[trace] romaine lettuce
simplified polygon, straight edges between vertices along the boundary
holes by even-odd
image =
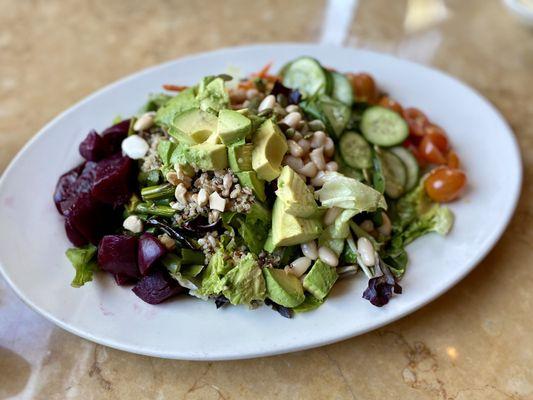
[[[71,283],[72,286],[78,288],[82,286],[93,279],[93,273],[97,268],[97,263],[94,258],[96,254],[97,247],[91,244],[85,245],[87,246],[70,248],[66,252],[66,256],[72,264],[76,271],[75,276]]]

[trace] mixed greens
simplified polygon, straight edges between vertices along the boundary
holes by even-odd
[[[369,74],[344,74],[324,68],[317,60],[304,56],[285,65],[277,75],[269,74],[269,67],[240,80],[225,74],[205,77],[195,87],[164,85],[176,95],[164,93],[153,95],[136,116],[117,123],[100,134],[92,130],[78,149],[86,161],[60,177],[53,197],[58,210],[65,218],[65,230],[74,247],[66,252],[76,272],[72,287],[84,286],[99,269],[113,274],[118,285],[133,285],[135,295],[154,305],[182,293],[214,302],[217,308],[228,304],[255,307],[264,303],[286,317],[315,309],[325,302],[337,280],[357,273],[369,281],[362,297],[381,307],[402,290],[399,282],[406,271],[408,259],[405,247],[417,238],[432,231],[445,236],[453,224],[453,213],[439,203],[456,199],[467,181],[455,153],[450,150],[445,133],[417,109],[405,109],[378,90]]]

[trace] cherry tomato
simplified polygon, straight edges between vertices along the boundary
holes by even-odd
[[[424,183],[425,191],[431,199],[437,202],[449,202],[458,198],[461,194],[465,186],[466,186],[467,178],[464,172],[458,169],[454,169],[447,167],[440,167],[431,171]]]
[[[403,110],[403,116],[409,126],[409,130],[411,135],[420,137],[425,135],[425,129],[429,122],[427,118],[423,112],[415,108],[408,108]]]
[[[428,162],[434,164],[446,164],[446,159],[443,153],[431,139],[430,135],[425,135],[422,139],[418,147],[421,156]]]
[[[387,96],[383,96],[379,101],[379,105],[389,109],[396,112],[401,115],[403,114],[403,109],[401,105],[399,103],[392,99]]]
[[[422,157],[418,149],[418,148],[417,144],[412,141],[410,137],[404,141],[403,146],[411,151],[417,160],[418,163],[420,167],[423,167],[427,165],[427,161]]]
[[[460,160],[456,152],[452,150],[452,151],[449,152],[447,156],[447,163],[448,167],[453,168],[451,169],[456,169],[460,167]]]
[[[374,80],[370,74],[364,73],[360,73],[356,74],[346,74],[351,83],[354,96],[357,101],[361,101],[365,102],[374,103],[377,101],[378,91]]]
[[[430,123],[425,127],[425,136],[428,136],[433,143],[443,152],[445,152],[448,150],[449,146],[447,137],[443,129],[437,125]]]

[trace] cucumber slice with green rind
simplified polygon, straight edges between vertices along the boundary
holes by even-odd
[[[326,96],[322,96],[319,104],[325,118],[325,123],[329,131],[333,133],[337,139],[340,137],[344,131],[350,120],[351,116],[351,109],[343,103],[339,101]]]
[[[405,190],[407,178],[407,173],[406,168],[400,158],[388,151],[384,150],[381,151],[379,156],[381,161],[383,175],[385,179],[385,193],[392,199],[398,198],[405,193]]]
[[[339,143],[340,153],[343,159],[348,166],[359,169],[372,168],[372,151],[370,146],[366,140],[360,135],[354,132],[346,132],[341,138]]]
[[[353,96],[352,87],[349,81],[345,75],[337,72],[330,72],[333,79],[333,86],[332,97],[351,107],[353,100]]]
[[[419,167],[418,162],[412,152],[405,148],[400,146],[389,149],[390,151],[400,159],[403,163],[405,167],[407,176],[405,186],[406,191],[413,189],[417,184],[419,180]]]
[[[393,111],[380,106],[372,106],[364,111],[361,120],[360,127],[364,137],[370,142],[379,146],[388,147],[394,146],[400,144],[408,137],[409,131],[407,123],[400,115]]]
[[[328,77],[328,72],[322,67],[318,61],[310,57],[302,57],[295,60],[288,65],[284,67],[282,71],[283,75],[283,85],[293,89],[298,89],[305,98],[317,94],[327,94],[331,87],[330,77]]]

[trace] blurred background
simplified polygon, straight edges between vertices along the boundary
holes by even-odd
[[[527,268],[533,247],[532,221],[533,104],[531,97],[533,70],[533,28],[528,26],[533,8],[532,0],[262,0],[162,1],[131,0],[0,0],[0,173],[19,150],[48,121],[75,102],[114,80],[149,66],[193,53],[244,44],[272,42],[311,42],[371,49],[439,68],[455,76],[477,89],[503,113],[518,137],[525,166],[525,184],[518,211],[504,237],[483,263],[454,289],[416,313],[382,329],[354,339],[310,351],[254,360],[208,363],[161,360],[129,354],[96,345],[60,330],[25,306],[0,277],[0,398],[41,399],[233,399],[238,398],[345,399],[533,399],[533,336],[531,332],[532,278]]]

